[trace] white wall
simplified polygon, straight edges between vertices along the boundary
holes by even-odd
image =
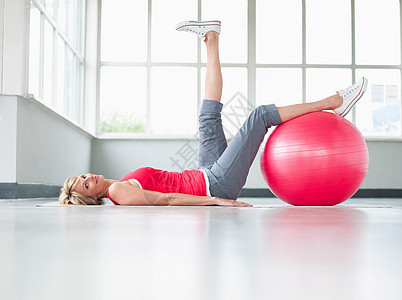
[[[91,145],[93,137],[58,115],[48,108],[36,101],[17,96],[0,96],[0,135],[3,143],[0,149],[0,182],[22,182],[61,185],[67,177],[88,172],[90,168]]]
[[[0,79],[0,94],[15,95],[27,95],[28,77],[28,56],[29,32],[29,11],[30,0],[0,0],[0,70],[1,74]]]
[[[105,175],[108,178],[119,179],[132,170],[146,166],[174,171],[180,171],[180,169],[174,167],[170,157],[175,158],[175,153],[185,144],[186,140],[134,140],[128,139],[124,140],[108,139],[95,139],[92,144],[91,167],[92,172]],[[190,145],[194,150],[197,146],[197,141],[193,140]]]
[[[17,182],[31,182],[61,185],[67,177],[74,175],[79,175],[88,171],[90,167],[91,144],[93,137],[69,122],[38,102],[19,97],[18,100],[17,159]]]
[[[402,141],[397,142],[393,141],[384,142],[378,141],[371,141],[367,143],[370,157],[370,161],[369,170],[365,181],[362,187],[371,188],[389,188],[402,189]]]
[[[182,140],[100,140],[98,139],[93,141],[91,161],[91,170],[95,173],[102,174],[109,178],[119,179],[132,170],[140,167],[147,166],[175,171],[177,171],[169,157],[175,157],[175,154],[186,141]],[[361,188],[366,189],[402,189],[402,141],[375,142],[367,141],[370,157],[370,164],[367,176]],[[265,188],[267,187],[261,174],[258,155],[251,169],[245,188]],[[190,145],[197,148],[197,141],[191,141]]]
[[[17,102],[14,97],[10,96],[0,96],[0,140],[1,138],[0,147],[0,182],[11,183],[16,182],[16,147],[17,125]]]
[[[4,32],[4,1],[6,0],[0,0],[0,93],[2,93],[3,72],[3,60]]]

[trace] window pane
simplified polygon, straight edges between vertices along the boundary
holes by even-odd
[[[145,124],[147,96],[146,97],[147,89],[147,73],[146,68],[142,67],[101,67],[100,94],[101,132],[145,132]]]
[[[398,0],[384,0],[380,1],[374,0],[356,0],[356,60],[357,64],[400,64],[400,22],[399,18],[400,10]]]
[[[42,15],[36,7],[34,2],[31,2],[30,37],[29,86],[29,91],[57,110],[70,118],[80,124],[82,123],[83,89],[84,67],[80,61],[65,43],[61,34],[57,34],[59,29],[64,32],[63,28],[68,28],[67,33],[68,38],[75,47],[75,51],[82,53],[82,42],[84,26],[82,26],[83,20],[83,8],[86,1],[72,0],[46,0],[39,1],[57,24],[55,27]],[[70,21],[66,22],[67,17]],[[69,26],[63,26],[69,23]]]
[[[85,1],[77,0],[69,0],[65,5],[63,1],[60,4],[61,14],[65,14],[64,9],[67,13],[67,15],[61,15],[61,20],[57,23],[64,22],[64,18],[69,17],[66,25],[66,33],[69,39],[74,47],[76,51],[82,54],[83,52],[83,41],[85,26],[83,21],[84,19],[84,7]],[[64,28],[63,23],[60,27]]]
[[[53,69],[53,28],[46,20],[44,23],[44,81],[43,94],[42,98],[46,103],[51,104],[52,102],[53,76],[54,78]]]
[[[306,13],[307,63],[343,64],[347,64],[351,63],[351,9],[350,0],[340,0],[336,1],[328,0],[306,0]]]
[[[320,100],[336,93],[336,89],[337,90],[348,87],[352,84],[352,74],[350,69],[307,69],[306,80],[307,78],[306,86],[306,90],[307,102],[310,102]]]
[[[66,16],[67,18],[68,2],[70,0],[59,0],[58,15],[58,24],[60,28],[63,33],[66,33],[66,23],[67,21]]]
[[[84,21],[85,1],[78,1],[77,5],[76,34],[76,50],[82,55],[84,55],[83,50],[84,52],[84,43],[85,29],[86,23],[85,25]]]
[[[76,71],[76,90],[75,88],[76,102],[75,115],[74,119],[80,124],[82,124],[82,116],[83,110],[82,112],[83,106],[83,76],[84,68],[80,61],[79,61],[77,57],[75,57]]]
[[[77,0],[69,0],[68,25],[67,30],[68,28],[67,34],[69,38],[73,43],[74,47],[76,44],[77,26],[79,29],[80,23],[79,25],[77,21],[78,19]]]
[[[282,106],[302,103],[302,73],[301,69],[296,69],[258,68],[257,71],[256,87],[257,95],[257,105],[263,105],[273,103],[277,106]]]
[[[47,13],[48,11],[50,15],[54,18],[56,17],[56,13],[55,9],[56,5],[56,0],[45,0],[45,6]]]
[[[102,34],[101,45],[101,59],[112,61],[146,61],[147,57],[147,36],[148,14],[148,8],[147,1],[115,0],[102,0],[102,25],[101,30]]]
[[[65,81],[65,44],[63,40],[59,37],[58,36],[57,63],[57,108],[59,111],[63,111],[64,107],[64,97],[65,87],[64,89]]]
[[[76,84],[75,86],[76,80],[75,82],[76,70],[76,66],[74,62],[74,57],[73,53],[69,50],[67,50],[67,76],[65,90],[66,88],[66,95],[64,109],[65,107],[65,114],[71,118],[74,119],[74,114],[76,103],[75,94]]]
[[[151,83],[151,128],[152,134],[186,134],[195,135],[197,132],[196,126],[197,122],[197,82],[196,78],[197,72],[196,68],[182,67],[152,67]]]
[[[302,59],[302,2],[298,0],[286,0],[282,1],[268,0],[257,0],[256,7],[256,41],[257,63],[301,63]]]
[[[175,28],[176,23],[186,20],[197,20],[197,0],[172,0],[168,1],[160,0],[153,0],[152,5],[152,60],[159,62],[196,62],[197,50],[196,37],[192,34],[189,33],[177,32]]]
[[[220,37],[220,44],[221,62],[238,62],[243,63],[247,62],[247,45],[248,41],[247,30],[248,27],[247,22],[247,8],[248,0],[202,0],[202,7],[201,11],[203,20],[218,20],[222,21],[222,34]],[[206,54],[205,47],[202,47],[202,61],[206,62]]]
[[[29,57],[29,92],[36,96],[40,96],[39,93],[39,86],[40,82],[39,77],[40,47],[40,13],[38,9],[37,9],[31,4],[30,26],[30,34]]]
[[[400,94],[401,86],[400,70],[358,69],[356,72],[356,78],[363,76],[368,78],[369,85],[365,94],[362,98],[356,105],[356,123],[358,127],[364,135],[387,136],[401,136],[401,98]]]

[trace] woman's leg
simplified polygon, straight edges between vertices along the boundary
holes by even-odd
[[[345,89],[338,90],[336,94],[322,100],[310,103],[299,104],[283,107],[277,108],[280,114],[283,122],[287,121],[298,116],[311,112],[325,110],[334,110],[336,114],[344,117],[364,94],[368,86],[368,82],[367,78],[363,77],[351,86]]]
[[[278,107],[278,111],[281,117],[282,122],[285,122],[296,117],[312,112],[326,110],[333,110],[341,105],[343,101],[341,95],[340,97],[338,93],[322,100],[314,102],[297,104],[283,107]]]
[[[207,51],[207,63],[205,85],[205,99],[214,100],[220,102],[221,99],[223,82],[220,63],[219,56],[219,33],[211,31],[206,34],[205,43]]]
[[[251,166],[267,131],[269,127],[278,125],[293,118],[315,111],[335,109],[343,103],[338,94],[316,102],[299,104],[277,108],[273,104],[260,106],[253,110],[220,158],[214,163],[212,167],[206,170],[210,183],[210,191],[212,196],[236,200],[237,199],[246,181]]]
[[[227,146],[226,139],[223,130],[221,116],[222,104],[220,103],[222,92],[222,87],[223,83],[219,57],[219,33],[210,30],[205,37],[205,43],[207,50],[207,64],[205,86],[205,99],[202,104],[199,117],[199,167],[207,168],[213,165],[223,153]]]

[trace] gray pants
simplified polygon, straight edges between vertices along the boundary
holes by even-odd
[[[246,181],[251,166],[254,160],[260,146],[269,127],[278,125],[282,123],[279,113],[275,105],[262,105],[253,110],[247,119],[232,140],[228,147],[223,130],[221,117],[222,103],[210,100],[204,100],[200,109],[199,122],[199,168],[205,170],[209,180],[211,196],[235,200],[237,199]]]

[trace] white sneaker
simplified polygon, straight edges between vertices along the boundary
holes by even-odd
[[[198,36],[203,40],[205,40],[205,35],[210,31],[214,31],[220,34],[221,28],[221,23],[222,22],[214,20],[216,21],[185,21],[177,24],[176,26],[176,30],[181,31],[186,31],[194,33]]]
[[[356,82],[356,83],[349,87],[345,89],[338,90],[337,92],[343,99],[343,104],[339,107],[334,110],[336,114],[337,114],[343,117],[349,112],[354,105],[362,96],[366,90],[367,88],[368,82],[367,78],[363,77]]]

